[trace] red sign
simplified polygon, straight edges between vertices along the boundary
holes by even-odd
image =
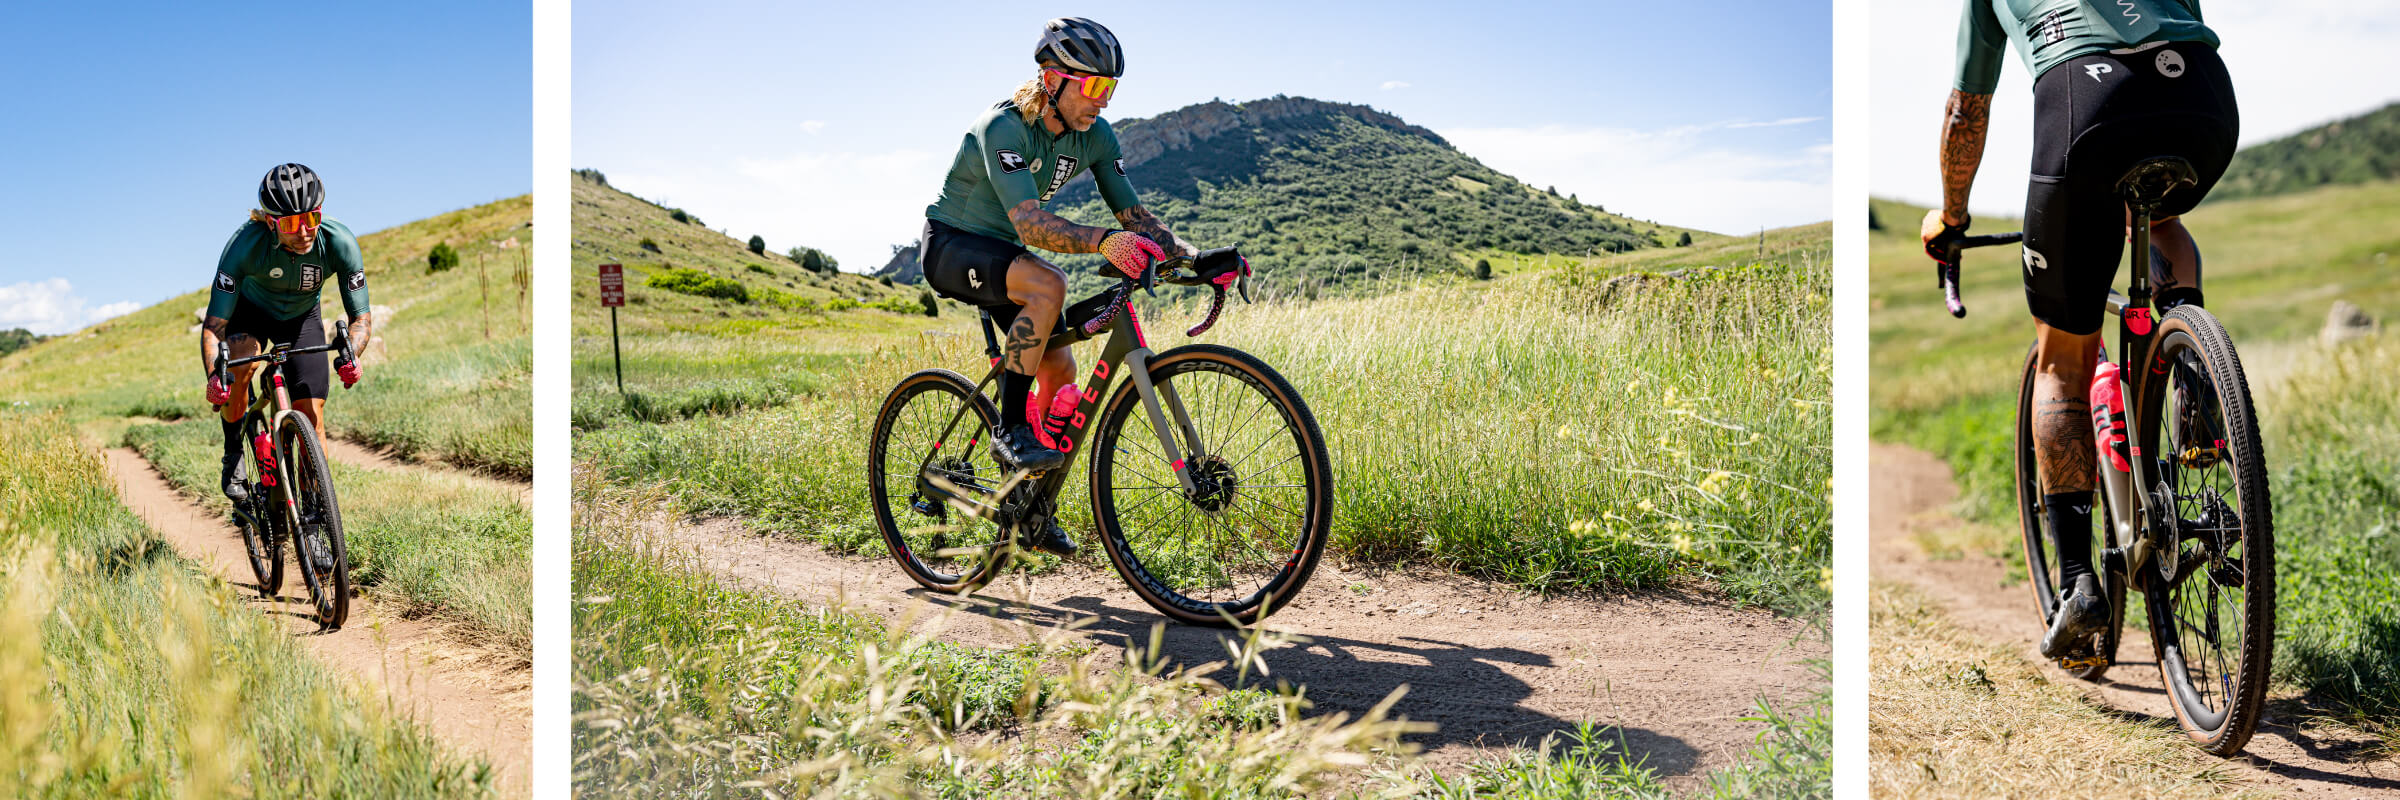
[[[625,299],[622,265],[615,263],[599,264],[600,297],[603,307],[622,307]]]

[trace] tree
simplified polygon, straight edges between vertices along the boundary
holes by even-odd
[[[928,317],[938,317],[938,302],[934,294],[928,290],[922,290],[918,299],[923,308],[923,314]]]
[[[801,263],[804,268],[812,272],[826,272],[826,259],[822,253],[813,249],[806,249],[801,259]]]
[[[1688,231],[1681,233],[1676,245],[1677,247],[1686,247],[1692,244],[1692,238],[1690,233]]]
[[[762,237],[754,234],[748,241],[748,249],[755,254],[764,254],[766,249],[766,243]]]
[[[429,252],[427,258],[429,272],[442,272],[456,267],[460,262],[460,258],[456,251],[445,242],[438,242]]]

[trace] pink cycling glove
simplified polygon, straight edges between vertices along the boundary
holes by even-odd
[[[225,383],[218,376],[211,374],[207,382],[206,397],[208,404],[220,406],[230,402],[230,392]]]
[[[360,379],[361,371],[356,361],[351,361],[337,366],[336,371],[346,388],[353,386]]]
[[[1100,242],[1100,253],[1113,265],[1128,277],[1138,279],[1153,265],[1167,259],[1167,254],[1155,241],[1141,234],[1120,230],[1109,234]]]

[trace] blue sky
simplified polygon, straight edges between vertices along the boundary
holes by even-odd
[[[2245,147],[2400,100],[2400,71],[2394,71],[2392,44],[2400,39],[2400,5],[2342,0],[2283,0],[2271,3],[2202,2],[2205,22],[2220,36],[2220,52],[2235,86]],[[1873,49],[1869,55],[1869,191],[1929,207],[1941,202],[1937,152],[1942,107],[1952,86],[1959,3],[1917,0],[1869,0]],[[1994,97],[1990,138],[1970,200],[1970,211],[1980,215],[2021,216],[2031,151],[2032,81],[2012,47]]]
[[[1087,15],[1110,27],[1127,47],[1128,74],[1105,117],[1144,117],[1211,99],[1242,101],[1282,94],[1371,105],[1438,132],[1491,167],[1617,211],[1673,224],[1736,232],[1828,219],[1830,195],[1830,8],[1827,3],[1237,3],[1035,7],[1003,3],[660,3],[647,0],[578,0],[574,8],[573,164],[605,171],[614,186],[683,208],[740,237],[761,233],[776,252],[800,243],[827,249],[849,270],[873,269],[913,236],[969,121],[1032,74],[1031,49],[1048,17]]]
[[[362,233],[529,191],[531,183],[531,3],[431,2],[363,4],[10,2],[0,12],[0,133],[0,235],[15,251],[0,269],[0,329],[24,326],[45,334],[71,330],[205,285],[221,246],[254,205],[257,181],[274,164],[296,160],[318,170],[328,185],[327,213]]]

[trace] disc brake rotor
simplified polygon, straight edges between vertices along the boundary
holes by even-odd
[[[1190,473],[1194,487],[1188,498],[1194,506],[1207,513],[1215,514],[1229,508],[1237,501],[1240,479],[1230,464],[1220,456],[1210,454],[1190,463]]]

